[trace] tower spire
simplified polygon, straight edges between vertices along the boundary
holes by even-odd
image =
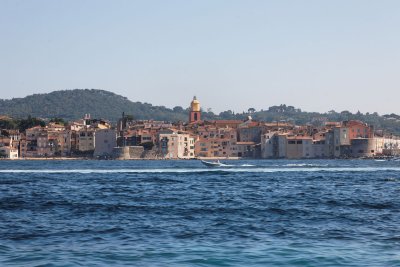
[[[196,96],[194,96],[190,106],[189,123],[197,122],[201,120],[201,113],[200,102],[198,101]]]

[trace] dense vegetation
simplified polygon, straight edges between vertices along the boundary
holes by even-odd
[[[384,134],[390,133],[400,135],[400,116],[395,114],[389,114],[381,116],[377,113],[364,113],[358,112],[354,114],[348,111],[337,112],[333,110],[326,113],[308,112],[302,111],[291,106],[287,106],[283,104],[283,105],[269,107],[268,110],[255,111],[255,109],[251,108],[246,112],[234,114],[232,111],[226,111],[220,114],[220,117],[228,119],[244,119],[250,115],[253,119],[267,122],[278,121],[290,122],[299,125],[307,125],[320,126],[327,122],[354,120],[359,120],[367,123],[375,128],[375,130],[382,130]]]
[[[46,124],[46,122],[40,119],[34,118],[29,115],[26,119],[20,119],[4,118],[0,118],[0,129],[5,129],[18,130],[23,133],[26,129],[31,128],[35,126],[40,126],[44,127]],[[3,135],[7,135],[7,133],[2,131],[1,134]]]
[[[171,109],[163,106],[154,106],[148,103],[133,102],[122,96],[104,90],[88,89],[76,89],[72,90],[55,91],[47,94],[37,94],[28,96],[24,98],[16,98],[9,100],[0,100],[0,114],[10,116],[17,119],[9,121],[0,118],[0,128],[4,128],[5,124],[9,123],[13,124],[11,128],[22,129],[30,125],[37,124],[34,120],[35,117],[48,121],[53,120],[61,123],[81,118],[86,114],[91,114],[92,118],[103,118],[116,122],[121,116],[122,112],[132,115],[133,119],[149,119],[171,121],[187,121],[189,109],[178,106]],[[395,114],[391,114],[380,116],[376,112],[363,114],[359,112],[354,114],[348,111],[337,112],[332,110],[326,113],[309,112],[305,112],[292,106],[281,105],[269,107],[268,109],[258,111],[253,108],[241,113],[235,113],[230,110],[215,114],[211,111],[202,111],[202,119],[239,119],[244,120],[250,115],[254,119],[268,122],[279,121],[285,121],[294,123],[300,125],[309,124],[317,126],[322,124],[327,121],[341,121],[354,119],[363,121],[375,127],[375,129],[382,129],[388,132],[400,135],[400,116]]]
[[[25,118],[28,116],[37,117],[46,119],[51,118],[61,118],[67,121],[82,118],[86,114],[91,114],[92,118],[103,118],[113,121],[117,121],[121,116],[122,112],[133,115],[135,119],[147,119],[170,120],[186,120],[188,116],[185,111],[177,112],[162,106],[154,106],[148,103],[132,102],[125,97],[120,96],[108,91],[91,89],[77,89],[73,90],[56,91],[46,94],[36,94],[28,96],[24,98],[16,98],[9,100],[0,100],[0,114],[11,116],[17,118]]]

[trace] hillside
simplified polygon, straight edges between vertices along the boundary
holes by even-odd
[[[171,121],[187,121],[188,117],[188,109],[178,106],[171,109],[161,106],[154,106],[147,103],[133,102],[124,97],[108,91],[93,89],[76,89],[72,90],[55,91],[47,94],[36,94],[21,98],[16,98],[9,100],[0,100],[0,115],[3,115],[21,119],[29,116],[46,119],[57,118],[61,118],[65,120],[73,120],[81,118],[86,114],[91,114],[92,118],[103,118],[116,122],[121,116],[122,112],[131,115],[136,119],[149,119]],[[321,125],[326,121],[360,120],[374,126],[376,130],[382,129],[385,132],[400,135],[400,116],[395,114],[385,115],[381,116],[375,112],[363,114],[359,112],[354,114],[348,111],[337,112],[332,110],[326,113],[308,112],[302,111],[292,106],[281,105],[269,107],[265,110],[257,111],[250,107],[247,112],[235,113],[229,110],[221,113],[217,115],[211,112],[202,112],[202,119],[245,119],[250,115],[257,120],[269,122],[278,121],[287,121],[299,125],[311,124],[317,126]],[[29,119],[27,124],[31,123]]]
[[[257,111],[251,108],[246,112],[234,114],[232,111],[226,111],[219,114],[219,118],[230,119],[243,119],[250,115],[256,120],[269,122],[278,121],[284,121],[293,123],[297,125],[307,125],[320,126],[327,122],[353,120],[359,120],[367,123],[373,126],[376,131],[381,130],[381,132],[386,134],[391,133],[400,136],[400,116],[395,114],[389,114],[381,116],[377,112],[364,114],[360,112],[353,113],[346,111],[337,112],[333,110],[325,113],[311,112],[306,112],[291,106],[287,106],[283,104],[282,105],[270,107],[266,110]]]
[[[94,89],[77,89],[73,90],[56,91],[46,94],[36,94],[21,98],[16,98],[9,100],[0,100],[0,114],[11,116],[17,118],[24,118],[29,116],[41,118],[62,118],[66,120],[72,120],[81,118],[86,114],[90,114],[94,118],[104,118],[113,121],[117,121],[121,116],[122,112],[132,115],[136,119],[177,120],[187,120],[187,112],[181,108],[176,108],[175,111],[167,108],[139,102],[133,102],[122,96],[107,91]]]

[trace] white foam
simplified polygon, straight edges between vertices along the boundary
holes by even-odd
[[[115,173],[191,173],[214,172],[234,172],[238,173],[242,172],[255,173],[266,173],[289,172],[366,172],[389,171],[400,171],[400,167],[337,167],[333,168],[323,167],[317,167],[313,168],[217,168],[207,169],[203,168],[199,169],[174,169],[170,168],[166,169],[75,169],[71,170],[65,169],[46,169],[40,170],[36,169],[24,170],[10,169],[0,170],[0,173],[56,173],[54,174],[63,173],[100,174]]]
[[[290,164],[286,164],[282,166],[291,167],[325,167],[329,165],[327,164],[316,164],[300,163],[288,163]]]

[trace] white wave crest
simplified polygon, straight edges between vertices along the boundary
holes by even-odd
[[[170,168],[166,169],[74,169],[70,170],[66,169],[45,169],[41,170],[35,169],[27,169],[23,170],[19,169],[6,169],[0,170],[0,173],[52,173],[56,174],[65,173],[97,174],[118,173],[191,173],[214,172],[233,172],[238,173],[242,172],[253,173],[268,173],[291,172],[366,172],[389,171],[400,171],[400,167],[334,167],[336,168],[320,167],[311,168],[306,168],[216,168],[208,169],[204,168],[198,169],[174,169]]]

